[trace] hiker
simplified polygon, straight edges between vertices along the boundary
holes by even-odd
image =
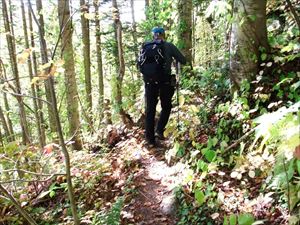
[[[147,144],[151,147],[156,147],[155,136],[161,140],[165,140],[164,133],[165,127],[169,119],[172,106],[172,96],[173,96],[176,84],[176,79],[175,75],[171,75],[171,65],[174,59],[182,64],[187,63],[185,58],[175,45],[169,42],[165,41],[165,30],[159,26],[152,29],[153,41],[144,43],[139,55],[138,65],[142,74],[145,85],[145,106],[146,104],[145,113],[145,136]],[[159,120],[155,129],[155,120],[156,108],[159,97],[161,104],[161,110]]]

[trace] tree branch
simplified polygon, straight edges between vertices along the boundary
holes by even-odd
[[[16,207],[19,212],[29,223],[29,224],[38,225],[33,219],[19,204],[11,194],[0,184],[0,190],[10,201],[11,199],[12,204]]]
[[[291,11],[291,12],[293,15],[295,19],[299,29],[300,31],[300,19],[298,15],[297,14],[297,13],[290,0],[286,0],[287,3]]]
[[[32,180],[16,179],[11,180],[3,181],[0,182],[0,186],[2,184],[4,184],[19,182],[25,183],[38,182],[42,182],[40,183],[46,182],[50,180],[55,176],[61,175],[59,174],[53,174],[46,179],[42,180],[36,179]],[[67,174],[62,174],[65,175]]]
[[[245,134],[239,139],[237,140],[232,144],[223,151],[226,152],[231,149],[235,147],[245,139],[251,135],[253,132],[254,134],[255,129],[253,129],[249,131]]]
[[[64,176],[67,174],[63,173],[58,173],[50,174],[42,173],[38,173],[34,172],[21,169],[11,169],[7,170],[2,170],[1,173],[6,172],[21,172],[30,174],[40,176]]]

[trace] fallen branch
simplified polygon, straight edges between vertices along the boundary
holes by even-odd
[[[16,179],[4,181],[2,181],[1,180],[0,185],[2,184],[5,184],[17,182],[22,182],[26,183],[35,182],[46,182],[50,180],[55,176],[57,176],[60,174],[52,174],[52,175],[47,178],[48,179],[40,180],[38,179],[32,180]],[[62,174],[65,175],[67,174]]]
[[[255,129],[253,129],[249,131],[245,134],[239,139],[237,140],[232,144],[225,149],[224,152],[226,152],[235,147],[239,144],[245,139],[250,136],[250,135],[254,133]]]
[[[0,184],[0,190],[10,201],[11,199],[12,204],[16,207],[19,212],[29,223],[29,224],[38,225],[33,219],[19,204],[11,194]]]
[[[7,170],[3,170],[0,172],[4,173],[2,172],[21,172],[30,174],[40,176],[64,176],[67,174],[61,173],[48,174],[42,173],[38,173],[34,172],[21,169],[11,169]]]

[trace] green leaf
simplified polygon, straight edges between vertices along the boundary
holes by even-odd
[[[238,216],[238,224],[241,225],[252,225],[252,222],[253,224],[255,220],[254,219],[253,215],[248,213],[244,214],[242,214]]]
[[[50,197],[51,198],[55,196],[55,191],[50,191],[49,195]]]
[[[237,221],[237,218],[235,214],[233,214],[229,216],[231,217],[229,219],[230,225],[236,225]]]
[[[300,174],[300,160],[297,160],[296,163],[299,176]]]
[[[228,224],[228,220],[227,216],[224,216],[224,218],[223,225],[230,225]]]
[[[205,202],[205,196],[203,192],[201,190],[197,189],[196,191],[195,189],[195,198],[196,200],[200,206]]]
[[[249,17],[251,21],[255,21],[257,17],[256,15],[251,15],[247,16]]]
[[[216,146],[217,142],[218,144],[218,140],[215,136],[212,140],[212,145],[215,146]]]
[[[197,165],[197,169],[202,171],[205,172],[208,170],[208,166],[207,163],[202,160],[198,160]]]
[[[205,153],[205,158],[210,162],[211,162],[215,159],[216,155],[215,151],[211,150],[207,150]]]
[[[261,56],[261,60],[264,61],[267,59],[267,54],[266,53],[262,53]]]

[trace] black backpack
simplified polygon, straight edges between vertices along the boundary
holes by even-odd
[[[138,59],[138,66],[140,71],[143,75],[143,78],[145,82],[159,82],[164,74],[165,59],[164,54],[164,45],[163,41],[157,42],[159,41],[151,41],[153,42],[148,42],[144,43],[140,51]]]

